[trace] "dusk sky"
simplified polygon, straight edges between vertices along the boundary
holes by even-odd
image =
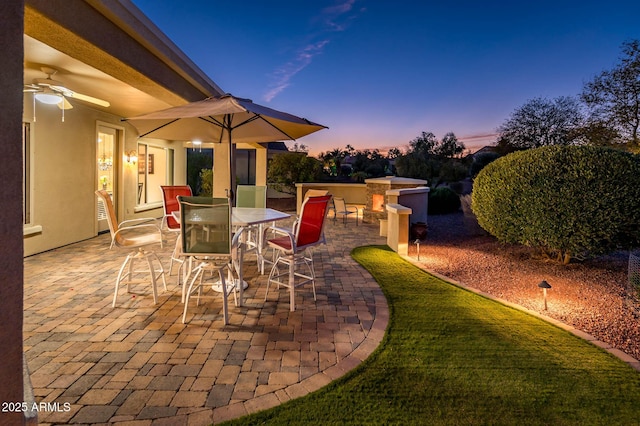
[[[312,1],[288,0],[201,1],[187,0],[132,0],[136,5],[224,91],[325,125],[330,128],[298,140],[309,147],[310,154],[351,145],[357,149],[385,149],[405,146],[423,131],[432,131],[439,140],[450,130],[470,149],[494,142],[496,128],[506,120],[512,111],[531,99],[578,95],[586,81],[617,63],[624,40],[640,39],[640,1],[490,1],[316,0]]]

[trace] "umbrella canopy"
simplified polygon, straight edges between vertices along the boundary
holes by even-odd
[[[327,127],[296,116],[256,104],[250,100],[239,98],[227,94],[219,97],[211,97],[203,100],[134,117],[124,119],[136,127],[141,137],[151,137],[170,140],[198,140],[203,142],[226,143],[232,144],[243,143],[269,142],[283,140],[294,140]],[[231,187],[235,187],[235,161],[233,153],[230,157]],[[233,199],[233,191],[229,194]]]
[[[229,94],[218,97],[211,97],[203,100],[142,115],[125,119],[137,128],[141,137],[147,136],[171,140],[199,140],[205,142],[228,142],[230,137],[232,143],[270,142],[280,140],[294,140],[327,127],[296,116],[256,104],[250,100],[235,97]]]

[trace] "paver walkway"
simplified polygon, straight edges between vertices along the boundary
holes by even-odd
[[[111,307],[115,278],[126,253],[109,249],[109,236],[105,235],[25,259],[24,346],[36,401],[45,404],[38,414],[40,424],[208,425],[271,407],[318,389],[354,368],[379,345],[388,321],[388,306],[381,290],[369,274],[352,260],[349,254],[353,247],[371,244],[386,244],[385,238],[378,236],[378,225],[345,226],[328,220],[326,228],[327,245],[316,249],[314,259],[318,275],[316,303],[309,284],[296,290],[296,312],[290,312],[288,289],[271,290],[265,304],[266,276],[260,276],[251,254],[244,274],[250,285],[245,292],[245,307],[237,308],[230,297],[230,325],[223,326],[221,318],[221,297],[212,291],[199,307],[190,307],[191,322],[181,324],[182,304],[175,274],[167,280],[168,292],[159,291],[158,304],[154,306],[150,286],[137,286],[130,295],[121,290],[116,308]],[[168,267],[173,240],[159,253],[164,265]]]

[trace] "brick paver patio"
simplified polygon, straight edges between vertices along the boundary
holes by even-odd
[[[378,236],[378,225],[345,225],[328,220],[326,227],[327,245],[316,249],[314,257],[317,274],[317,302],[314,302],[310,284],[296,290],[296,312],[290,312],[288,290],[271,290],[265,304],[266,276],[259,275],[253,255],[248,256],[245,277],[249,283],[243,308],[235,307],[230,297],[230,325],[223,326],[221,297],[210,289],[200,306],[190,305],[188,324],[181,324],[182,306],[176,274],[167,279],[168,292],[159,285],[158,305],[154,305],[150,285],[142,285],[132,288],[133,293],[120,292],[116,308],[111,307],[115,278],[126,253],[109,249],[109,236],[105,235],[25,259],[24,345],[36,401],[46,403],[47,408],[38,414],[40,424],[208,425],[274,406],[318,389],[354,368],[376,348],[382,339],[388,320],[388,307],[381,290],[369,274],[352,260],[349,254],[353,247],[371,244],[386,244],[385,238]],[[159,252],[167,271],[174,237],[170,237],[168,245]]]

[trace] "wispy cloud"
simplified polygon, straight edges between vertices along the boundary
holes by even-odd
[[[322,53],[324,46],[330,41],[326,39],[306,46],[299,50],[296,57],[286,64],[277,69],[272,75],[273,82],[270,85],[269,89],[264,96],[264,100],[268,102],[270,101],[289,86],[291,78],[308,66],[312,61],[315,56]]]
[[[275,70],[271,75],[271,82],[266,92],[263,96],[264,101],[269,102],[291,85],[291,81],[294,76],[310,65],[315,57],[323,53],[325,46],[331,42],[332,38],[332,33],[343,32],[348,28],[350,22],[357,17],[359,12],[363,11],[364,9],[354,12],[353,9],[356,0],[342,0],[337,3],[329,7],[322,9],[319,15],[313,19],[312,24],[315,34],[310,34],[307,39],[312,40],[296,50],[293,58],[289,61]]]
[[[339,32],[346,30],[350,21],[356,17],[353,15],[349,15],[353,8],[355,0],[346,0],[322,10],[321,20],[330,31]]]

